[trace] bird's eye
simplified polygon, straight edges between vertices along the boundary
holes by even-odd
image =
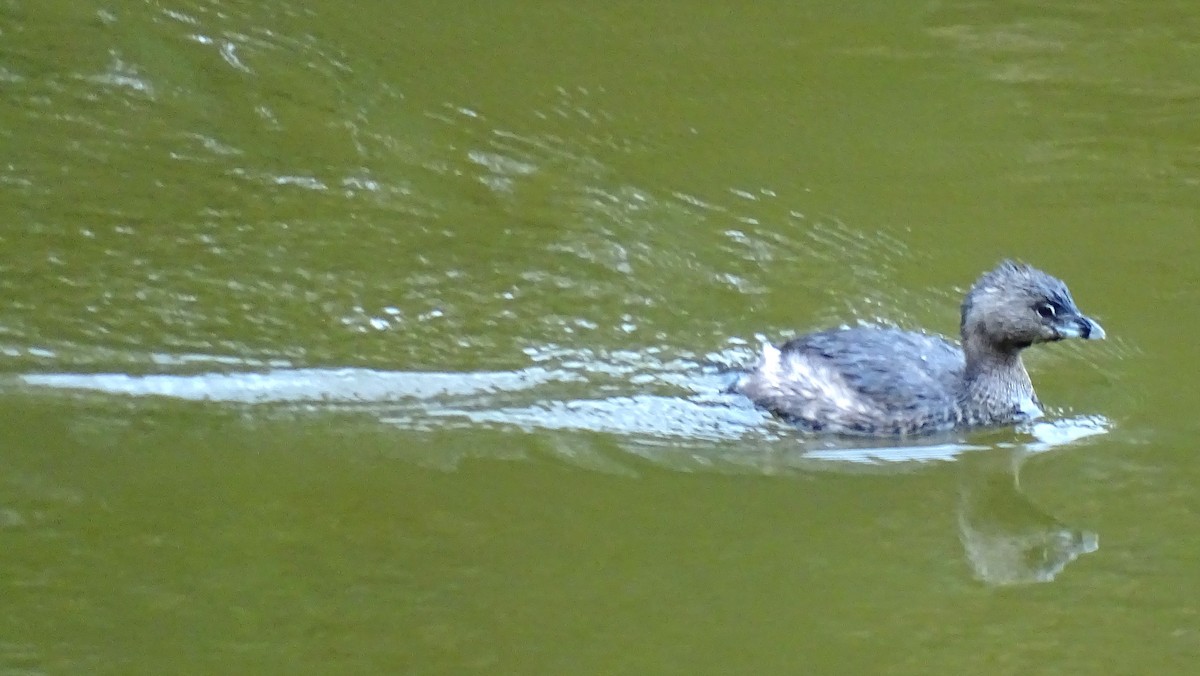
[[[1051,303],[1039,303],[1035,308],[1036,312],[1044,319],[1053,319],[1056,315],[1056,309]]]

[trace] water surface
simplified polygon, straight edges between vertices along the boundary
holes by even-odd
[[[1187,673],[1200,655],[1200,595],[1193,566],[1200,462],[1194,458],[1197,271],[1197,20],[1189,5],[1175,2],[989,6],[963,2],[871,9],[832,3],[577,6],[250,2],[210,2],[0,3],[0,298],[0,670],[15,673],[309,672],[456,673]],[[1011,255],[1061,275],[1110,340],[1033,350],[1027,362],[1051,416],[1021,428],[888,443],[806,438],[721,391],[731,369],[751,361],[759,342],[836,324],[883,324],[953,334],[961,294],[981,271]]]

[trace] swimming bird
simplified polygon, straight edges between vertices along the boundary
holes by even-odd
[[[730,388],[745,395],[759,406],[812,432],[876,436],[907,436],[963,428],[1015,424],[1042,416],[1042,408],[1020,356],[1031,345],[1071,338],[1102,339],[1106,333],[1098,323],[1080,312],[1064,282],[1027,264],[1006,260],[980,277],[969,290],[961,306],[960,344],[937,335],[886,328],[859,327],[829,330],[802,335],[779,346],[765,345],[760,361]]]

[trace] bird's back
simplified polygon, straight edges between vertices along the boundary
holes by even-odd
[[[760,364],[739,379],[734,388],[764,407],[813,431],[867,434],[906,434],[952,427],[963,414],[958,410],[965,360],[959,347],[941,337],[892,329],[854,328],[811,333],[792,340],[777,348],[767,346]]]

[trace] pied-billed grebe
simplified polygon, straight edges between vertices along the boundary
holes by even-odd
[[[789,341],[779,348],[766,344],[761,361],[732,387],[761,406],[809,431],[880,436],[910,435],[964,427],[1012,424],[1041,416],[1041,408],[1019,353],[1033,344],[1070,338],[1101,339],[1106,335],[1098,323],[1080,313],[1063,281],[1025,264],[1005,260],[995,269],[982,275],[965,296],[961,311],[961,348],[942,337],[884,328],[850,328],[811,333]]]

